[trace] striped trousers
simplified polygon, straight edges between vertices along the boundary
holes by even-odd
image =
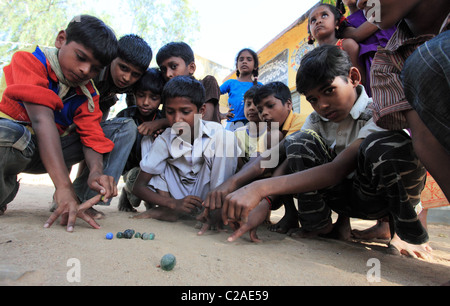
[[[321,229],[331,221],[331,210],[348,217],[373,220],[389,216],[395,232],[404,241],[415,244],[420,244],[428,241],[428,234],[418,219],[415,207],[420,201],[420,195],[425,185],[426,171],[414,153],[411,140],[407,134],[402,131],[386,131],[371,134],[364,140],[359,149],[357,167],[354,173],[337,185],[328,187],[322,190],[298,194],[298,207],[299,221],[304,229],[310,231]],[[293,173],[331,162],[336,156],[335,152],[325,143],[317,133],[308,130],[295,133],[287,137],[285,142],[289,171]]]

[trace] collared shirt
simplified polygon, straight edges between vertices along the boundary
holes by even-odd
[[[287,136],[291,134],[300,130],[303,124],[302,119],[299,113],[296,113],[291,110],[287,118],[283,124],[282,128],[281,130],[284,136]]]
[[[241,153],[236,143],[236,139],[233,132],[225,130],[221,124],[215,122],[199,120],[199,131],[192,144],[183,140],[181,137],[177,136],[173,128],[168,128],[159,136],[155,140],[148,152],[142,152],[143,158],[140,164],[142,171],[154,175],[162,174],[167,166],[176,167],[180,182],[190,183],[196,180],[200,171],[205,163],[211,168],[210,189],[218,187],[227,178],[235,172],[237,165],[237,158]]]
[[[354,141],[357,139],[363,139],[373,132],[384,131],[373,122],[371,107],[372,99],[368,97],[362,85],[358,85],[357,89],[360,93],[348,116],[340,122],[336,123],[322,117],[315,111],[308,116],[301,130],[312,130],[318,133],[333,150],[338,154],[340,153]]]
[[[403,114],[404,111],[413,109],[406,99],[401,78],[401,71],[406,60],[419,46],[436,36],[433,34],[428,34],[415,37],[407,25],[406,21],[402,20],[398,25],[397,30],[393,35],[384,49],[379,48],[373,60],[371,71],[371,85],[373,102],[373,114],[374,120],[378,126],[392,130],[399,130],[408,128],[405,116]],[[447,17],[441,29],[445,31],[448,27],[449,17]]]

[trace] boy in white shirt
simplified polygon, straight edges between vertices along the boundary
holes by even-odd
[[[236,145],[236,140],[233,133],[224,129],[218,122],[204,121],[200,118],[204,111],[205,90],[200,82],[189,76],[177,76],[169,81],[165,86],[162,95],[162,99],[165,106],[165,112],[171,128],[165,130],[153,143],[148,139],[144,139],[142,144],[143,152],[143,158],[140,164],[141,169],[133,188],[133,193],[144,201],[157,205],[158,206],[136,216],[136,218],[152,218],[167,221],[175,221],[183,214],[198,214],[202,207],[203,200],[209,191],[217,187],[229,177],[235,173],[240,152]]]

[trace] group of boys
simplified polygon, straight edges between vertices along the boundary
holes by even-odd
[[[289,228],[302,237],[337,233],[341,238],[349,235],[349,216],[376,220],[389,215],[392,234],[391,245],[401,251],[410,250],[412,255],[430,251],[427,232],[418,218],[416,210],[427,172],[415,154],[410,137],[402,131],[382,130],[372,119],[372,101],[360,84],[361,76],[345,52],[334,46],[318,47],[304,56],[296,77],[297,90],[313,105],[314,111],[303,125],[298,114],[293,112],[290,90],[284,83],[275,82],[253,88],[246,97],[246,115],[251,124],[234,133],[224,129],[220,122],[218,103],[220,92],[216,81],[212,76],[199,81],[193,78],[195,64],[193,52],[186,43],[170,43],[159,50],[156,59],[160,70],[148,67],[152,57],[151,48],[137,35],[128,35],[117,41],[111,29],[95,17],[83,15],[70,23],[66,30],[58,33],[54,49],[37,47],[30,52],[17,52],[4,70],[6,86],[0,105],[0,213],[4,212],[18,191],[17,173],[49,173],[55,186],[54,201],[57,207],[45,224],[49,227],[59,217],[71,232],[77,217],[98,228],[92,206],[109,200],[118,194],[117,181],[124,172],[125,184],[119,203],[119,210],[132,211],[144,200],[147,210],[136,217],[175,221],[182,215],[194,215],[205,223],[199,234],[217,223],[230,224],[237,229],[228,240],[233,241],[249,230],[252,241],[258,241],[256,229],[281,202],[286,206],[286,215],[273,230],[286,232]],[[128,93],[128,107],[112,119],[107,119],[109,108],[116,103],[116,93]],[[249,150],[251,126],[262,121],[268,129],[256,131],[257,145]],[[86,165],[72,185],[69,176],[70,167],[84,159]],[[279,159],[275,167],[264,167],[263,162],[275,154]],[[331,221],[331,209],[339,214],[339,220],[334,226]],[[278,140],[261,148],[259,138]],[[298,216],[292,198],[298,198]],[[417,244],[421,249],[410,248]]]

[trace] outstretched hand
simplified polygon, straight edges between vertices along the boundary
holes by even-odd
[[[46,228],[50,227],[60,216],[61,218],[60,225],[67,225],[67,232],[73,232],[76,220],[77,217],[82,219],[94,228],[99,229],[100,227],[96,221],[90,216],[85,211],[90,208],[94,205],[99,202],[102,196],[100,193],[92,198],[85,202],[79,205],[78,201],[74,200],[73,198],[69,200],[59,200],[55,198],[58,204],[58,208],[54,211],[46,222],[44,226]]]
[[[229,224],[233,228],[234,232],[228,239],[229,243],[234,241],[243,235],[248,231],[250,236],[251,241],[256,242],[261,242],[256,233],[257,227],[265,221],[268,212],[270,208],[267,201],[263,200],[263,201],[249,213],[248,218],[246,222],[242,221],[236,221],[230,220]]]

